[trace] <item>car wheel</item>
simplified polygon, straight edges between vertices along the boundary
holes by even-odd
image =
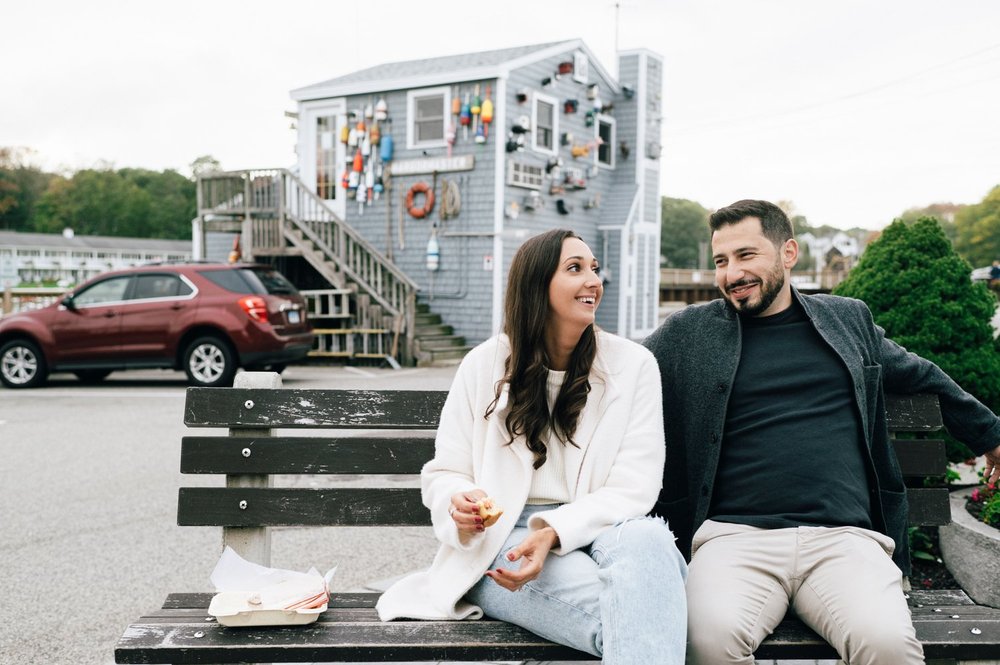
[[[187,348],[184,355],[184,368],[189,380],[190,385],[204,387],[219,387],[232,385],[236,370],[236,365],[232,351],[226,342],[217,337],[209,336],[195,339]]]
[[[47,378],[47,369],[44,357],[37,346],[32,342],[25,340],[12,340],[0,347],[0,381],[9,388],[29,388],[41,386]]]
[[[107,376],[111,374],[112,370],[80,370],[73,372],[83,384],[97,384],[104,380]]]

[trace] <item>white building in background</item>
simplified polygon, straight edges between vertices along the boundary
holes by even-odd
[[[77,236],[69,232],[58,234],[24,233],[0,230],[0,288],[28,283],[56,282],[66,286],[75,285],[103,272],[152,262],[171,261],[191,260],[191,241],[95,236]]]
[[[817,273],[829,269],[848,270],[856,264],[862,250],[858,239],[843,232],[838,232],[833,235],[817,237],[810,233],[801,234],[797,239],[799,243],[807,246],[810,254],[816,260],[815,269]]]

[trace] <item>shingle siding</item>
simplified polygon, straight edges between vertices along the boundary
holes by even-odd
[[[471,343],[478,343],[498,331],[499,321],[494,321],[494,288],[505,289],[506,273],[514,252],[528,237],[558,226],[574,230],[589,244],[611,277],[598,316],[599,325],[610,331],[628,334],[619,324],[631,315],[620,311],[639,277],[621,264],[622,250],[637,251],[626,240],[632,232],[628,218],[643,177],[653,185],[645,188],[636,215],[658,224],[658,170],[643,162],[644,148],[637,141],[641,94],[629,99],[620,93],[619,82],[638,92],[644,59],[634,52],[621,57],[619,81],[606,79],[598,62],[589,62],[587,82],[576,81],[571,73],[556,76],[559,62],[573,62],[575,53],[586,51],[578,40],[376,67],[292,92],[304,100],[304,93],[371,81],[417,79],[429,73],[494,66],[500,71],[505,64],[543,51],[550,57],[513,67],[501,86],[497,79],[450,82],[451,93],[462,99],[478,85],[491,87],[496,113],[486,145],[475,144],[471,135],[465,140],[460,126],[452,155],[474,155],[476,165],[472,171],[438,174],[436,186],[438,201],[428,219],[415,219],[405,212],[404,196],[417,181],[433,184],[433,174],[395,177],[381,199],[359,213],[356,201],[346,200],[346,221],[382,253],[391,254],[396,265],[420,285],[420,297]],[[532,149],[533,125],[522,149],[510,153],[504,149],[512,127],[522,115],[532,119],[533,97],[537,92],[556,101],[557,126],[554,141],[562,163],[558,181],[548,172],[537,195],[545,203],[535,210],[526,210],[525,201],[534,190],[507,184],[511,162],[544,169],[556,155]],[[395,146],[394,161],[447,155],[447,147],[407,149],[407,88],[344,97],[346,110],[361,109],[382,97],[387,103],[391,122],[382,124],[383,135],[392,134]],[[599,111],[587,94],[589,84],[596,84],[601,103],[614,105],[607,113],[615,119],[614,169],[596,167],[597,120],[587,127],[588,111]],[[457,181],[461,197],[461,211],[455,219],[440,220],[441,179]],[[432,274],[426,267],[426,247],[435,221],[440,252],[440,269]],[[577,190],[562,181],[574,168],[587,185]],[[656,259],[642,256],[644,280],[656,266]],[[573,158],[572,146],[589,146],[588,155]],[[576,100],[576,112],[565,112],[566,100]],[[498,177],[502,180],[502,201],[496,201]],[[516,217],[505,215],[513,203],[519,208]],[[556,203],[561,200],[569,214],[561,214]],[[500,272],[485,265],[489,257]],[[517,95],[525,91],[526,100],[519,104]],[[564,189],[553,193],[553,183]],[[500,231],[499,243],[495,242],[494,232]]]

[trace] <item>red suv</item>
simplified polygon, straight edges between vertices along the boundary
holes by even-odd
[[[151,368],[184,369],[192,386],[230,386],[237,368],[283,370],[286,364],[304,358],[312,347],[314,336],[306,317],[305,301],[292,284],[277,271],[265,265],[192,263],[188,264],[156,264],[101,274],[44,309],[10,315],[0,320],[0,381],[10,389],[42,386],[51,371],[73,371],[83,382],[98,382],[116,370]]]

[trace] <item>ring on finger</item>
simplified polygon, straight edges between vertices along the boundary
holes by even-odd
[[[453,505],[451,505],[448,510],[448,514],[451,516],[453,516],[456,510],[456,507]]]

